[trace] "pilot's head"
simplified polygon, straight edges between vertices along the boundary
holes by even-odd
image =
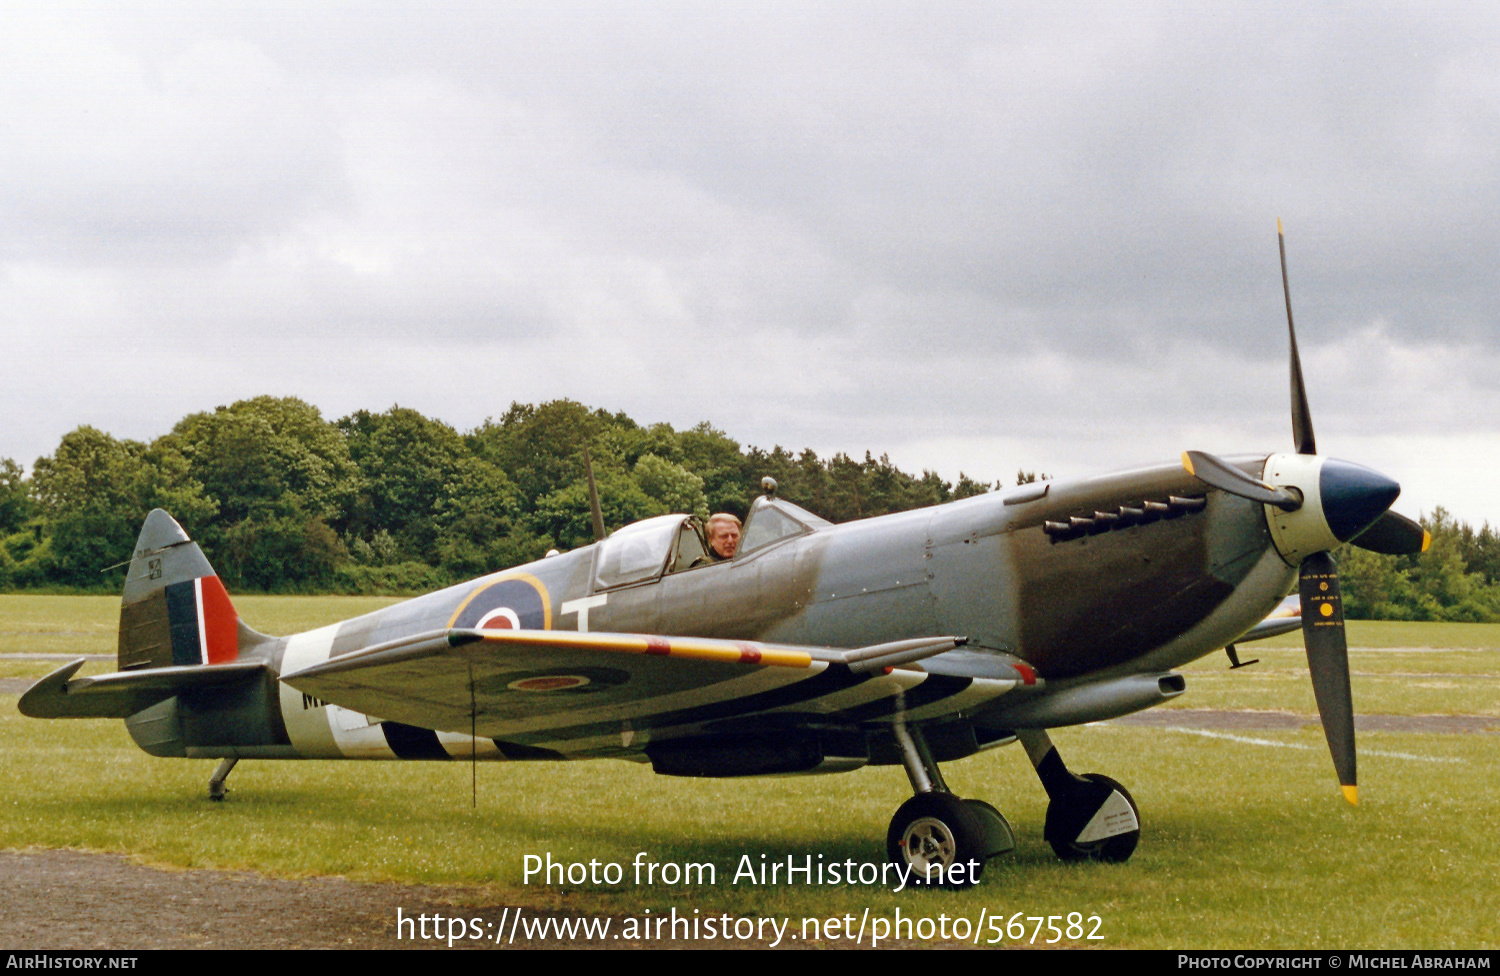
[[[741,521],[736,517],[727,513],[719,513],[710,517],[707,524],[708,541],[710,548],[717,557],[724,559],[731,558],[736,552],[741,536]]]

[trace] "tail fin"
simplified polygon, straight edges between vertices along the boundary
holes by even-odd
[[[170,515],[158,508],[148,515],[136,544],[124,586],[118,649],[118,670],[123,671],[165,667],[230,663],[239,659],[242,648],[258,643],[260,636],[241,623],[223,585],[201,550]]]

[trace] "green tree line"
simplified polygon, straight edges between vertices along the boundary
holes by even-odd
[[[1477,531],[1439,507],[1420,521],[1433,537],[1429,549],[1420,555],[1399,557],[1378,554],[1347,545],[1337,556],[1346,616],[1356,619],[1386,619],[1423,621],[1500,622],[1500,536],[1486,523]]]
[[[517,405],[466,433],[405,407],[326,420],[315,407],[295,398],[259,397],[187,416],[151,443],[119,439],[86,425],[65,434],[54,453],[36,460],[28,477],[18,462],[0,457],[0,589],[117,591],[144,513],[157,506],[171,512],[204,547],[229,588],[240,591],[416,593],[592,542],[584,454],[591,456],[606,524],[610,527],[668,512],[732,512],[743,517],[767,474],[778,480],[780,495],[838,523],[979,495],[995,486],[961,475],[954,485],[930,471],[908,475],[882,455],[820,457],[816,452],[746,447],[705,423],[680,432],[668,424],[640,425],[627,416],[565,400]],[[1488,524],[1476,531],[1439,508],[1422,522],[1434,538],[1428,553],[1392,558],[1345,546],[1339,555],[1347,615],[1353,618],[1500,621],[1500,540]],[[1019,471],[1017,482],[1036,481],[1037,473]]]
[[[929,471],[915,478],[881,458],[747,448],[705,423],[681,432],[666,424],[642,426],[626,416],[564,400],[535,405],[517,404],[467,433],[399,405],[379,414],[362,410],[332,422],[299,399],[260,397],[188,416],[150,444],[120,439],[86,425],[65,434],[54,453],[36,461],[28,478],[14,460],[0,458],[0,589],[116,590],[145,512],[157,506],[168,510],[206,550],[230,589],[272,592],[419,592],[541,557],[549,548],[570,549],[593,541],[584,456],[591,456],[605,522],[612,527],[663,513],[728,511],[744,517],[766,474],[778,479],[781,495],[836,521],[886,514],[984,492],[991,487],[961,475],[956,487]]]

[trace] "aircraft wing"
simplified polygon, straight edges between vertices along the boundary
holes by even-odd
[[[449,629],[365,648],[282,676],[284,683],[315,698],[381,719],[437,730],[542,741],[585,738],[634,720],[641,729],[692,726],[754,714],[789,710],[820,712],[844,721],[859,721],[902,709],[909,713],[937,700],[932,691],[895,703],[907,690],[930,681],[949,696],[997,698],[1022,680],[1021,675],[954,678],[900,667],[956,649],[965,639],[948,636],[912,639],[852,650],[711,639],[562,631]]]
[[[1235,643],[1259,640],[1301,629],[1301,610],[1299,597],[1295,594],[1288,597],[1262,621],[1255,625],[1237,639]]]

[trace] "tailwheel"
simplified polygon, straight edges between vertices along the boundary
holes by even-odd
[[[911,884],[936,885],[953,888],[966,888],[979,881],[991,844],[986,842],[990,827],[967,802],[947,792],[929,792],[913,796],[898,809],[889,827],[887,838],[887,856],[892,863],[909,869]]]
[[[1130,794],[1120,783],[1106,776],[1090,773],[1076,779],[1063,796],[1054,796],[1048,806],[1044,835],[1058,857],[1065,861],[1092,861],[1119,863],[1128,860],[1136,848],[1140,837],[1140,817],[1138,808]]]
[[[238,762],[238,758],[224,758],[216,768],[208,784],[208,796],[211,801],[222,802],[227,792],[226,779]]]

